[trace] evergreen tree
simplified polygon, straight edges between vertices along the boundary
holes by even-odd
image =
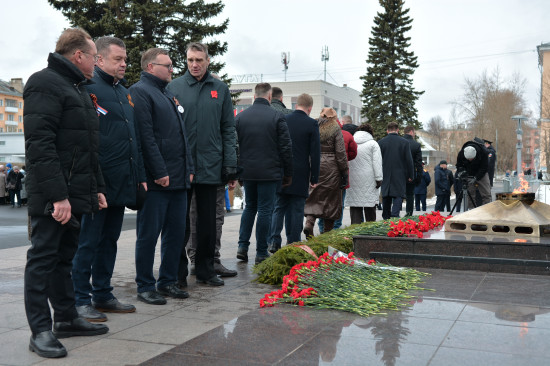
[[[377,139],[386,135],[386,127],[389,122],[394,121],[398,123],[401,128],[407,125],[412,125],[419,129],[421,125],[417,117],[416,101],[423,92],[415,91],[412,85],[412,75],[418,66],[417,59],[413,52],[408,52],[407,49],[410,45],[410,37],[406,37],[405,33],[411,29],[412,19],[407,15],[410,9],[404,9],[404,0],[378,0],[385,11],[377,13],[369,42],[370,47],[367,62],[368,66],[366,75],[362,76],[363,88],[361,96],[363,101],[362,114],[373,127]]]
[[[174,67],[174,77],[182,75],[187,69],[185,47],[190,42],[202,42],[208,45],[210,57],[222,55],[227,51],[227,43],[213,40],[214,36],[223,33],[227,30],[229,20],[227,19],[218,25],[209,25],[209,19],[220,14],[224,7],[222,1],[206,3],[202,0],[193,1],[186,4],[184,0],[47,0],[55,9],[60,10],[73,26],[83,28],[95,39],[102,36],[114,36],[123,40],[126,44],[128,57],[128,65],[125,77],[130,85],[138,81],[140,77],[141,68],[140,63],[142,52],[151,47],[163,48],[169,51]],[[218,62],[212,62],[208,69],[218,74],[225,64]],[[220,75],[226,82],[230,82],[226,75]]]

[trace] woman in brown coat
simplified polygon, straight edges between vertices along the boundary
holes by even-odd
[[[337,120],[337,116],[335,110],[331,108],[324,108],[321,112],[320,116],[318,120],[319,126],[321,151],[320,175],[318,184],[310,188],[310,194],[306,201],[304,212],[306,219],[306,223],[304,229],[304,234],[308,237],[313,236],[313,229],[316,218],[324,218],[324,232],[332,230],[335,221],[340,217],[342,209],[342,196],[341,187],[345,187],[347,183],[348,167],[344,140]]]

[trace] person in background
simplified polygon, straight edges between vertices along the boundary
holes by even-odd
[[[490,186],[493,187],[493,184],[495,169],[497,158],[497,156],[496,151],[492,145],[492,141],[490,141],[486,139],[483,140],[488,153],[488,175],[490,183]]]
[[[307,239],[313,235],[313,230],[316,218],[324,218],[324,233],[332,230],[335,222],[342,214],[342,191],[346,186],[348,182],[348,166],[344,138],[337,120],[337,115],[335,109],[326,107],[322,110],[318,121],[320,137],[321,153],[319,182],[314,188],[310,189],[310,193],[305,205],[304,212],[306,219],[306,223],[303,231]]]
[[[367,123],[363,123],[353,136],[358,146],[356,158],[349,162],[349,179],[350,187],[348,190],[346,198],[346,205],[350,206],[350,210],[351,224],[358,224],[365,221],[376,221],[376,211],[375,206],[378,202],[379,190],[383,180],[382,158],[380,148],[373,137],[374,132],[372,126]]]
[[[429,173],[424,167],[426,162],[422,161],[422,165],[423,169],[420,180],[420,183],[416,186],[414,190],[416,211],[426,211],[426,206],[427,188],[431,182],[431,178]]]
[[[272,87],[272,94],[271,107],[276,110],[286,115],[293,112],[291,109],[286,108],[285,104],[283,102],[283,92],[281,88],[277,87]]]
[[[13,166],[13,169],[7,174],[6,181],[6,187],[8,190],[11,204],[12,208],[16,207],[16,200],[18,209],[22,206],[21,196],[22,180],[24,176],[21,172],[19,166]]]
[[[412,182],[407,182],[406,187],[406,216],[411,216],[413,215],[415,187],[420,183],[422,176],[423,171],[422,166],[422,158],[421,145],[415,139],[415,130],[413,126],[410,125],[405,127],[404,132],[404,137],[409,143],[414,166],[414,178]]]
[[[406,184],[412,182],[414,177],[414,167],[409,143],[403,138],[399,136],[399,126],[397,122],[390,122],[387,126],[387,136],[378,141],[381,149],[383,162],[383,174],[384,178],[381,189],[383,201],[383,209],[382,216],[384,220],[390,219],[392,217],[399,217],[402,205],[402,201],[406,196]]]
[[[5,167],[4,165],[0,165],[0,205],[3,205],[7,203],[6,194],[7,196],[8,192],[6,186],[6,180],[7,176]]]
[[[441,160],[438,166],[436,166],[434,171],[435,191],[437,198],[435,206],[435,211],[444,211],[446,207],[448,212],[451,210],[450,205],[450,201],[451,187],[453,184],[452,172],[447,169],[447,164],[446,160]]]

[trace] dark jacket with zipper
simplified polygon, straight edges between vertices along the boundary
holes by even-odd
[[[97,98],[97,103],[102,112],[98,113],[100,127],[99,150],[99,160],[106,186],[106,198],[109,206],[117,206],[136,205],[136,190],[140,182],[146,182],[145,172],[141,152],[141,148],[136,125],[134,121],[134,107],[128,90],[120,82],[114,83],[114,78],[96,66],[93,79],[94,84],[87,85],[86,89]]]
[[[222,180],[222,168],[237,168],[235,127],[233,107],[229,90],[224,82],[213,77],[208,71],[200,81],[195,78],[187,71],[184,75],[175,79],[168,85],[168,89],[174,94],[184,108],[183,117],[189,146],[196,172],[193,183],[198,184],[218,185],[225,184]]]
[[[166,87],[168,83],[147,72],[142,72],[140,80],[129,89],[135,108],[135,117],[140,135],[141,145],[149,190],[174,190],[190,188],[190,182],[189,175],[195,173],[192,158],[188,147],[182,115],[183,109],[175,97]],[[165,187],[158,185],[154,181],[165,176],[169,176],[169,186]]]
[[[271,107],[269,101],[264,98],[256,98],[252,106],[238,114],[235,121],[238,138],[239,148],[239,164],[243,169],[241,176],[241,180],[262,181],[277,181],[282,179],[283,175],[289,177],[293,176],[293,167],[292,144],[286,121],[285,116]]]
[[[71,205],[73,214],[79,214],[97,212],[99,208],[97,192],[105,193],[105,185],[98,162],[99,128],[97,113],[85,86],[88,82],[80,70],[66,58],[56,53],[50,53],[48,60],[48,67],[32,75],[25,86],[24,95],[24,127],[27,177],[25,182],[28,195],[28,211],[30,216],[49,215],[45,212],[46,204],[68,199]]]

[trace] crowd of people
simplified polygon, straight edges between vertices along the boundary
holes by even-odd
[[[231,209],[226,202],[227,190],[233,190],[239,181],[244,190],[245,205],[241,218],[236,256],[241,261],[248,261],[252,232],[255,224],[255,263],[259,264],[282,247],[281,231],[285,228],[287,245],[313,236],[316,222],[321,233],[340,227],[345,207],[349,207],[352,224],[375,220],[381,196],[384,220],[399,216],[405,198],[407,215],[412,215],[416,199],[416,210],[426,209],[426,188],[432,181],[422,162],[421,146],[415,139],[415,128],[407,125],[401,138],[397,122],[387,124],[387,136],[376,142],[371,124],[355,125],[349,115],[339,119],[334,108],[324,107],[319,116],[312,116],[313,97],[305,93],[298,96],[293,110],[284,106],[282,90],[267,83],[256,84],[253,105],[235,116],[228,86],[209,70],[210,59],[206,45],[194,42],[186,46],[187,72],[172,81],[173,65],[168,51],[153,47],[142,52],[140,80],[128,89],[124,85],[127,57],[125,42],[117,37],[101,37],[94,42],[87,32],[78,28],[65,29],[48,59],[48,66],[30,77],[24,89],[24,126],[27,174],[15,166],[1,175],[9,196],[2,199],[18,206],[26,199],[18,195],[26,178],[31,245],[27,255],[24,290],[26,315],[32,332],[29,349],[43,357],[63,357],[68,353],[57,338],[106,334],[108,313],[135,313],[136,306],[121,302],[113,295],[112,279],[125,208],[137,210],[135,258],[137,300],[152,305],[165,305],[168,298],[186,299],[188,274],[194,275],[199,285],[224,286],[223,277],[238,276],[238,272],[221,264],[220,252],[224,214]],[[479,168],[487,150],[475,141],[466,143],[456,165],[474,177],[484,199],[489,178]],[[441,202],[447,204],[453,177],[442,162],[436,169],[435,185],[441,188]],[[160,236],[160,264],[155,277],[155,249]]]

